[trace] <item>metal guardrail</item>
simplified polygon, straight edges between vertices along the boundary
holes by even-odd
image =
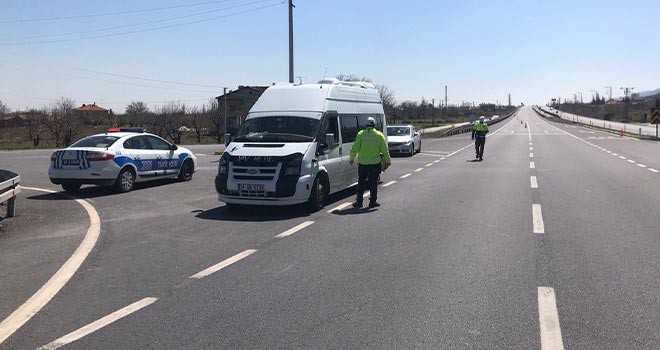
[[[472,132],[473,124],[469,124],[450,129],[441,134],[440,137],[447,137],[469,132]],[[487,126],[493,125],[505,120],[517,113],[518,109],[512,112],[504,117],[486,121]]]
[[[20,191],[20,176],[12,172],[0,170],[0,191],[0,204],[6,203],[7,209],[6,217],[9,218],[14,217],[15,213],[15,206],[16,196]]]

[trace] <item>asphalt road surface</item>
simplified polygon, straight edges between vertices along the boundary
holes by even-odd
[[[333,196],[325,209],[314,214],[301,207],[250,209],[234,212],[218,202],[213,185],[218,159],[211,146],[190,147],[198,155],[200,168],[190,183],[162,181],[119,196],[104,188],[84,187],[79,197],[92,205],[100,219],[100,232],[84,261],[54,296],[0,344],[3,349],[65,348],[70,349],[273,349],[277,348],[350,349],[659,349],[660,345],[660,184],[660,143],[621,138],[587,129],[550,123],[525,106],[513,117],[491,128],[482,162],[473,162],[474,151],[468,134],[442,139],[423,139],[423,152],[411,158],[397,158],[383,177],[379,192],[380,209],[356,210],[346,206],[355,196],[349,191]],[[0,231],[0,320],[8,319],[70,259],[93,230],[84,206],[61,194],[25,189],[18,200],[16,218],[2,221]],[[0,152],[0,167],[21,173],[24,186],[61,191],[46,178],[50,151]],[[0,333],[12,328],[4,321]]]

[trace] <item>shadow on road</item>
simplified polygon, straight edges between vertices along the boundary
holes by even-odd
[[[58,192],[59,196],[40,195],[31,197],[28,198],[51,200],[60,200],[74,198],[81,198],[85,199],[103,197],[115,195],[121,195],[124,193],[116,193],[112,186],[89,186],[81,188],[77,193],[69,193],[65,191]],[[175,179],[158,179],[160,180],[147,181],[149,182],[136,183],[134,189],[130,193],[171,184],[178,181]]]

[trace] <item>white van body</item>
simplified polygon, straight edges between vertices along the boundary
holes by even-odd
[[[250,110],[236,137],[227,147],[220,161],[218,175],[215,181],[220,201],[230,204],[257,205],[290,205],[308,202],[315,188],[321,188],[325,199],[329,195],[357,184],[357,162],[353,165],[349,164],[350,151],[358,131],[365,128],[368,116],[376,119],[378,129],[386,134],[386,119],[378,90],[371,83],[357,82],[342,82],[335,79],[328,79],[315,84],[296,85],[292,84],[275,85],[268,88]],[[334,146],[326,147],[326,134],[334,134]],[[321,187],[315,187],[317,179]]]

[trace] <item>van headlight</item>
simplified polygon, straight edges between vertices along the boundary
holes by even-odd
[[[296,154],[289,160],[285,163],[286,169],[284,175],[285,176],[300,176],[301,170],[302,161],[303,157],[302,154]]]
[[[227,153],[223,153],[219,161],[218,174],[226,176],[228,173],[229,157]]]

